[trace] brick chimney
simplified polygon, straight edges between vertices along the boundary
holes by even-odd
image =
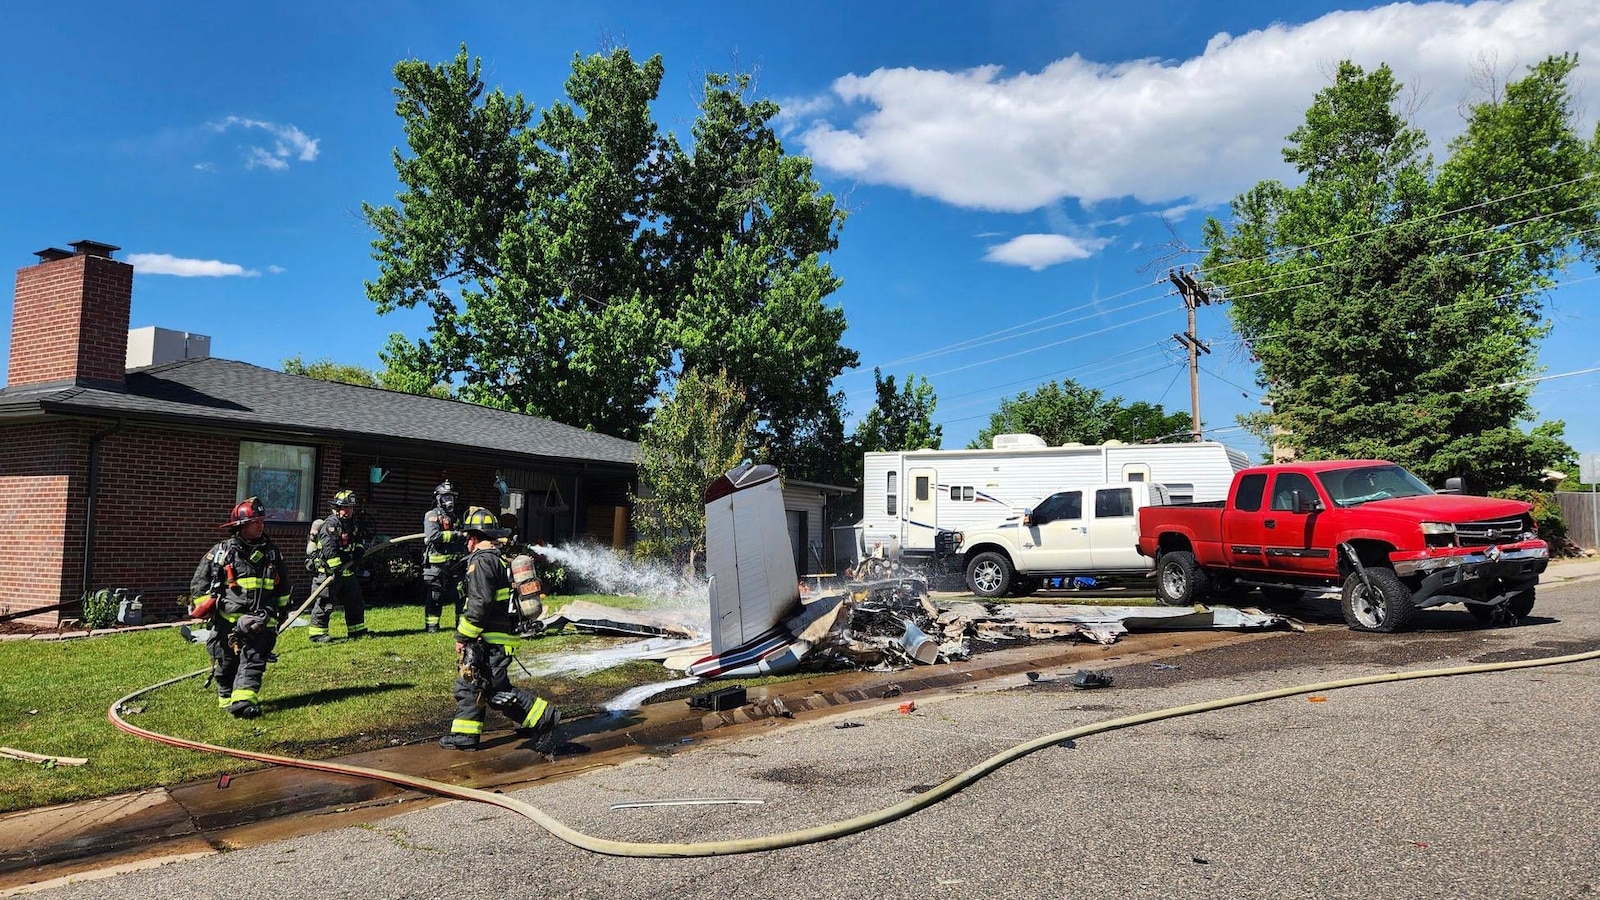
[[[52,247],[36,253],[41,262],[17,271],[7,386],[14,389],[29,385],[62,384],[118,389],[124,386],[134,266],[111,258],[116,246],[85,240],[69,244],[71,252]]]

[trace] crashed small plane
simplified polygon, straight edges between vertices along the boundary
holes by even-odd
[[[1228,607],[1167,608],[1017,605],[954,603],[942,607],[930,598],[926,579],[889,559],[870,559],[840,591],[803,592],[794,566],[778,471],[771,466],[745,463],[715,480],[705,490],[711,645],[709,656],[669,658],[667,665],[705,679],[785,674],[801,668],[897,668],[970,657],[970,638],[992,641],[1022,638],[1074,637],[1109,644],[1131,628],[1270,628],[1293,624],[1277,615]]]

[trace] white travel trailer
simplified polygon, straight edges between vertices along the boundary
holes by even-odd
[[[933,557],[939,532],[963,530],[1022,513],[1045,497],[1074,486],[1126,482],[1151,482],[1163,485],[1171,502],[1223,501],[1235,472],[1252,464],[1245,453],[1216,442],[1130,444],[1114,441],[1092,446],[1070,444],[1053,448],[1033,434],[995,436],[992,449],[928,450],[868,452],[864,456],[863,517],[857,528],[858,551],[894,556]]]

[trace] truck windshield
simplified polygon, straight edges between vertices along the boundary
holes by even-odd
[[[1383,465],[1322,472],[1317,476],[1332,501],[1339,507],[1350,507],[1377,500],[1432,495],[1434,491],[1402,467],[1395,465]]]

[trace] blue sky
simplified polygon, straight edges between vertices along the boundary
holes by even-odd
[[[1581,51],[1578,89],[1586,134],[1600,104],[1600,5],[1584,0],[1409,4],[1237,2],[933,2],[917,5],[834,3],[695,7],[687,4],[189,3],[145,3],[84,2],[58,13],[9,4],[0,13],[0,252],[16,269],[33,263],[32,251],[84,238],[118,244],[137,270],[131,322],[210,335],[213,354],[276,368],[290,355],[374,366],[388,332],[424,333],[421,313],[377,316],[362,287],[376,273],[360,203],[389,203],[398,187],[389,154],[403,140],[390,89],[397,60],[447,61],[461,42],[484,61],[486,79],[542,106],[561,98],[572,55],[619,43],[639,57],[662,54],[667,72],[655,118],[686,141],[704,72],[754,71],[760,92],[783,103],[787,149],[814,157],[820,181],[850,211],[833,264],[861,369],[840,378],[855,416],[872,403],[872,370],[927,376],[938,393],[946,447],[966,445],[1002,398],[1064,376],[1130,399],[1188,409],[1187,372],[1171,334],[1184,328],[1184,309],[1164,279],[1172,240],[1198,247],[1201,221],[1261,177],[1292,178],[1277,151],[1339,59],[1394,66],[1438,155],[1461,126],[1460,105],[1475,98],[1474,65],[1513,74],[1550,52]],[[1600,279],[1581,265],[1549,297],[1554,328],[1540,352],[1546,376],[1533,397],[1541,418],[1563,419],[1579,452],[1600,452],[1600,422],[1584,401],[1599,385],[1600,357],[1595,338]],[[1209,434],[1254,453],[1262,448],[1234,420],[1258,408],[1259,390],[1219,307],[1201,309],[1198,329],[1215,351],[1202,359],[1202,414]],[[9,304],[0,332],[9,347]]]

